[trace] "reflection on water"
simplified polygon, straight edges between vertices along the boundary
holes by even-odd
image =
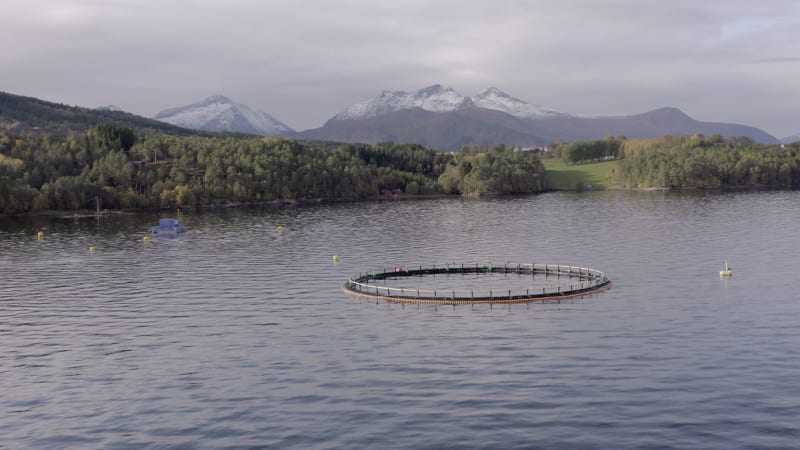
[[[286,448],[567,448],[670,447],[690,448],[793,447],[800,437],[800,398],[794,380],[800,366],[800,307],[794,289],[799,254],[797,192],[688,193],[592,192],[478,200],[448,199],[181,213],[180,220],[192,230],[178,239],[142,239],[160,215],[134,214],[92,219],[17,218],[0,221],[0,341],[4,347],[0,357],[0,446],[15,448],[267,447]],[[611,291],[558,304],[447,306],[406,306],[352,298],[339,290],[350,275],[381,267],[486,260],[572,264],[602,269],[615,283]],[[726,258],[736,270],[733,279],[720,279],[718,272]],[[495,281],[469,276],[464,281],[483,287]]]

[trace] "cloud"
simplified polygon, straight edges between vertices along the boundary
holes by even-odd
[[[704,120],[745,121],[782,135],[800,131],[792,105],[800,104],[800,80],[786,73],[797,72],[800,52],[800,10],[795,1],[695,0],[571,0],[419,1],[316,0],[278,1],[237,0],[222,2],[208,0],[136,1],[58,0],[6,0],[0,22],[0,76],[4,90],[87,106],[112,103],[149,116],[163,108],[190,103],[217,92],[270,113],[297,128],[316,127],[349,104],[372,96],[385,89],[414,89],[435,83],[447,84],[468,95],[493,84],[523,99],[571,112],[592,114],[633,113],[665,105],[677,106]]]

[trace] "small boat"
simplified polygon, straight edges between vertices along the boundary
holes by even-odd
[[[155,235],[176,236],[186,232],[188,229],[180,225],[178,219],[167,218],[169,219],[159,219],[159,225],[152,228],[151,233]]]
[[[727,259],[725,262],[724,269],[719,272],[720,273],[720,277],[728,277],[732,276],[732,269],[728,264]]]

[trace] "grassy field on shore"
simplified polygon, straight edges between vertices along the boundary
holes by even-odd
[[[618,161],[607,161],[595,163],[569,165],[561,160],[555,159],[542,159],[551,188],[561,190],[602,189],[608,188],[607,177],[610,169],[616,165]]]

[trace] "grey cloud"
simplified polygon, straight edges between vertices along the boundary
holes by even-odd
[[[795,69],[800,48],[800,9],[795,1],[695,0],[498,0],[491,2],[463,0],[415,0],[380,2],[364,0],[234,1],[189,0],[157,1],[6,0],[0,23],[0,89],[85,106],[113,103],[140,114],[151,115],[164,108],[190,103],[217,92],[266,111],[298,129],[318,126],[349,104],[371,97],[383,89],[414,89],[435,83],[447,84],[469,96],[492,84],[531,102],[552,106],[565,111],[592,115],[634,113],[666,105],[679,107],[703,120],[746,122],[782,136],[800,131],[793,109],[800,101],[800,80],[785,73]]]

